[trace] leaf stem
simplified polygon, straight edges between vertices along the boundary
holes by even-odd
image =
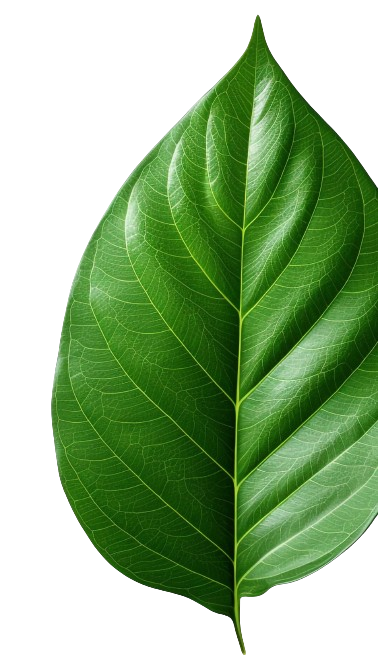
[[[234,613],[234,620],[233,618],[235,630],[240,647],[242,654],[245,655],[246,651],[242,635],[240,624],[240,600],[235,594]]]

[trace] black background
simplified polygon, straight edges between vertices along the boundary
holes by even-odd
[[[91,8],[88,16],[61,15],[64,37],[51,38],[48,56],[55,61],[55,74],[50,83],[50,111],[56,118],[50,157],[56,164],[56,182],[59,187],[59,205],[52,219],[51,275],[55,288],[51,333],[53,370],[63,315],[72,278],[87,241],[116,192],[139,161],[180,118],[238,59],[248,43],[255,14],[259,10],[270,50],[301,94],[344,139],[374,179],[376,110],[373,95],[376,82],[375,20],[369,15],[356,15],[347,10],[335,18],[308,5],[298,13],[292,9],[278,13],[263,3],[246,13],[240,2],[222,10],[212,5],[204,18],[197,6],[177,5],[173,12],[160,6],[152,12],[145,4],[128,16],[125,4],[120,15]],[[179,658],[184,651],[187,656],[240,658],[232,622],[203,608],[187,599],[137,585],[119,574],[96,552],[75,520],[56,477],[53,495],[55,511],[52,527],[56,572],[49,600],[58,611],[59,646],[89,658],[104,648],[106,658],[166,657]],[[340,558],[310,577],[289,585],[276,587],[258,599],[243,599],[241,617],[244,636],[249,658],[269,654],[270,649],[296,657],[334,652],[339,657],[344,645],[361,645],[369,632],[369,608],[365,600],[366,590],[373,588],[375,562],[372,528]],[[305,636],[306,648],[297,642],[298,635]],[[51,471],[55,474],[55,461],[52,453]],[[342,626],[335,624],[341,614]]]

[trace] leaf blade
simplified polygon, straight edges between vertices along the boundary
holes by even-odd
[[[260,594],[276,584],[298,579],[330,561],[356,540],[376,515],[377,418],[376,393],[377,351],[377,239],[378,200],[376,187],[340,139],[299,95],[271,56],[258,18],[250,44],[236,65],[149,154],[119,192],[88,246],[72,289],[64,325],[53,396],[54,434],[62,483],[80,523],[104,557],[126,575],[145,584],[181,594],[232,618],[243,651],[239,617],[239,597]]]

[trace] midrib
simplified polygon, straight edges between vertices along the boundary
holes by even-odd
[[[256,82],[258,41],[259,31],[259,27],[256,32],[255,47],[255,59],[254,64],[255,70],[251,111],[250,127],[248,139],[246,162],[245,187],[242,231],[240,269],[239,314],[238,364],[237,365],[237,376],[235,406],[235,438],[234,461],[234,568],[234,624],[237,637],[243,654],[246,653],[240,625],[240,598],[238,594],[237,575],[237,555],[238,533],[238,432],[240,403],[241,357],[242,335],[243,316],[242,315],[243,291],[244,242],[244,238],[246,227],[246,215],[247,199],[249,154],[252,134]]]

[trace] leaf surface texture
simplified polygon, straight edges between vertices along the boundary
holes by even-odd
[[[378,190],[346,145],[300,96],[270,54],[258,18],[249,47],[231,71],[187,113],[136,169],[115,198],[88,245],[73,284],[64,323],[53,394],[53,418],[58,464],[63,486],[78,519],[98,550],[115,568],[143,584],[181,594],[233,619],[239,638],[239,597],[256,596],[279,583],[296,580],[323,566],[351,545],[369,525],[377,511],[378,406],[377,389],[378,352],[377,348]]]

